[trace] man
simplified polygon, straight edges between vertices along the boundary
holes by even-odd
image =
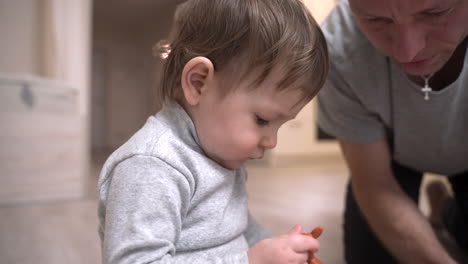
[[[345,256],[347,263],[439,263],[448,264],[460,262],[442,246],[433,230],[433,226],[437,225],[450,233],[461,251],[468,252],[468,61],[467,57],[468,29],[468,0],[348,0],[341,0],[322,26],[329,45],[332,64],[326,87],[319,94],[319,112],[318,121],[321,128],[338,139],[351,175],[346,201],[346,210],[344,216]],[[419,210],[417,205],[422,175],[427,172],[447,175],[454,193],[452,199],[443,185],[431,185],[429,197],[434,209],[429,221]]]

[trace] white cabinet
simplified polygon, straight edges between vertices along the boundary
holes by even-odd
[[[42,200],[65,199],[81,197],[85,194],[87,171],[85,134],[82,115],[79,114],[79,103],[77,90],[62,83],[53,81],[48,81],[33,77],[25,76],[10,76],[0,75],[0,204]]]

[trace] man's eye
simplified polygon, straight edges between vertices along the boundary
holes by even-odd
[[[451,8],[447,9],[438,11],[429,12],[423,13],[428,17],[439,17],[449,13],[452,9]]]
[[[392,19],[388,18],[378,17],[368,17],[370,18],[366,18],[366,21],[370,23],[379,24],[391,24],[393,22]]]
[[[256,116],[256,123],[261,126],[265,126],[269,124],[269,121],[266,120],[258,116]]]

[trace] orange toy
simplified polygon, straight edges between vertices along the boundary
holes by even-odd
[[[313,237],[314,238],[318,238],[322,233],[324,229],[322,226],[319,226],[315,228],[309,233],[304,233],[304,235],[308,235]],[[323,264],[319,259],[315,257],[313,253],[309,253],[308,264]]]

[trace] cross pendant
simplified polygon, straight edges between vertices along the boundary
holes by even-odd
[[[424,93],[425,93],[424,99],[427,100],[431,99],[429,97],[429,92],[430,92],[433,90],[428,86],[427,81],[425,85],[422,89],[421,87],[421,91]]]

